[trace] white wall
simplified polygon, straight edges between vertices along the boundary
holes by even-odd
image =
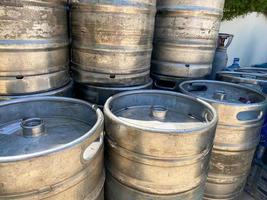
[[[245,16],[236,18],[230,21],[222,21],[220,32],[223,33],[229,33],[234,35],[233,41],[228,50],[228,57],[229,55],[228,65],[232,64],[233,57],[239,57],[240,59],[241,66],[249,66],[255,64],[267,63],[267,17],[262,14],[255,13],[251,13]]]

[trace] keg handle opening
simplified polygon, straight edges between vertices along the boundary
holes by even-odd
[[[160,80],[162,81],[155,80],[154,83],[155,87],[163,90],[176,90],[178,87],[177,83],[173,81],[164,81]]]
[[[162,106],[152,106],[151,109],[151,113],[152,117],[158,120],[164,120],[166,117],[168,110],[168,109]]]
[[[102,133],[99,138],[98,138],[88,146],[87,146],[82,155],[83,155],[83,160],[85,161],[89,161],[94,157],[101,147],[102,145],[104,136],[103,133]]]
[[[191,92],[195,92],[193,91],[198,92],[204,91],[203,92],[208,90],[208,88],[205,84],[199,83],[190,83],[188,87],[188,91]]]
[[[239,112],[236,116],[237,120],[248,123],[252,123],[257,122],[261,120],[262,120],[263,116],[263,111],[259,110],[253,110],[255,111],[250,110],[252,111],[245,111]]]
[[[22,128],[22,133],[24,137],[38,137],[44,134],[45,134],[45,125],[44,120],[43,120],[39,118],[28,118],[30,119],[26,119],[22,120],[21,124],[20,124]]]

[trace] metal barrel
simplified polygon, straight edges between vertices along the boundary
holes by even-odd
[[[0,118],[0,125],[1,129],[0,136],[1,140],[0,161],[0,180],[1,184],[0,197],[1,200],[20,200],[39,199],[60,200],[64,199],[87,200],[104,200],[103,193],[103,188],[105,176],[103,162],[103,126],[104,120],[102,112],[90,104],[79,100],[69,98],[57,97],[34,97],[0,102],[0,111],[2,114]]]
[[[222,18],[224,5],[224,0],[207,0],[203,1],[197,0],[157,0],[157,13],[155,25],[154,42],[151,71],[156,74],[179,77],[194,78],[203,77],[209,74],[211,70],[221,18]]]
[[[180,90],[184,93],[199,98],[208,102],[217,110],[219,120],[217,126],[212,154],[204,199],[223,199],[228,200],[233,199],[237,199],[242,192],[245,185],[246,179],[249,173],[255,150],[259,142],[261,129],[264,121],[264,117],[267,103],[265,95],[255,90],[239,85],[225,82],[201,80],[195,81],[187,81],[180,84]]]
[[[262,92],[267,93],[267,72],[266,74],[262,73],[240,72],[236,71],[232,72],[228,71],[217,72],[217,79],[222,81],[234,83],[244,85]]]
[[[151,89],[153,83],[151,79],[149,82],[143,85],[126,87],[106,87],[100,86],[88,85],[76,83],[75,86],[75,95],[76,97],[89,102],[92,103],[97,104],[102,109],[107,99],[112,96],[118,93],[135,90],[147,89]]]
[[[4,100],[8,100],[24,98],[38,97],[43,96],[51,96],[68,97],[73,97],[73,81],[70,81],[69,83],[64,86],[60,88],[45,92],[38,93],[34,93],[25,95],[1,96],[0,94],[0,101]]]
[[[68,43],[67,26],[66,1],[60,0],[53,1],[49,0],[38,1],[36,0],[2,0],[0,3],[0,86],[1,94],[9,95],[10,94],[20,94],[45,91],[61,87],[69,81],[69,74],[67,73],[68,63]]]
[[[193,200],[201,200],[203,193],[214,134],[217,121],[217,116],[215,110],[208,104],[195,98],[173,92],[154,90],[140,90],[136,91],[123,92],[108,99],[104,107],[106,139],[107,146],[106,167],[109,178],[106,184],[106,200],[140,199],[144,200],[157,199],[163,200],[182,199],[188,197]]]
[[[152,48],[152,42],[154,27],[154,18],[156,10],[156,0],[143,0],[121,1],[113,0],[109,1],[79,0],[73,0],[71,4],[72,49],[72,55],[71,60],[74,73],[74,78],[76,82],[100,85],[138,85],[146,83],[149,79],[150,64]]]

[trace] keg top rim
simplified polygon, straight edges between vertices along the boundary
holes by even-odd
[[[238,80],[241,82],[251,82],[266,83],[267,81],[267,72],[266,70],[266,74],[262,73],[256,73],[258,72],[250,73],[252,72],[235,71],[222,71],[217,73],[221,78],[226,77]]]
[[[35,97],[19,99],[12,100],[0,102],[0,108],[2,107],[16,105],[22,103],[40,102],[44,101],[73,103],[74,106],[78,105],[82,105],[86,106],[95,112],[96,118],[93,124],[87,129],[87,126],[84,132],[73,139],[66,141],[66,143],[63,142],[62,144],[50,147],[45,145],[44,148],[38,151],[31,152],[27,154],[17,154],[4,156],[0,156],[0,163],[7,162],[13,162],[30,159],[38,157],[43,156],[65,150],[80,144],[85,140],[91,138],[94,134],[99,132],[99,130],[102,131],[101,128],[103,125],[104,118],[102,113],[100,109],[96,106],[81,100],[71,98],[61,97],[51,97]],[[27,136],[25,136],[25,140],[29,139],[30,140],[35,138],[39,136],[39,134],[31,136],[31,132],[36,130],[32,129],[28,129],[32,126],[39,128],[37,131],[39,131],[41,126],[43,122],[40,118],[31,118],[29,122],[29,119],[22,121],[21,125],[25,125],[25,121],[27,124],[26,129]],[[23,137],[23,134],[19,135],[16,135],[16,137]],[[74,115],[76,113],[70,113]],[[40,135],[44,135],[41,132]],[[43,131],[43,129],[40,130]],[[1,137],[1,132],[0,135]]]
[[[134,91],[129,91],[120,93],[113,96],[109,98],[106,102],[104,106],[104,112],[105,116],[107,116],[118,123],[122,124],[126,126],[134,128],[138,130],[157,133],[160,134],[164,134],[169,133],[167,134],[186,133],[184,134],[189,133],[196,131],[205,131],[216,125],[218,118],[216,110],[209,104],[202,100],[194,97],[179,93],[169,91],[157,90],[138,90]],[[130,95],[134,95],[135,94],[140,94],[138,95],[147,94],[154,94],[171,95],[182,98],[189,99],[198,103],[205,107],[212,115],[212,119],[207,121],[200,126],[200,125],[196,127],[184,129],[185,128],[178,129],[174,129],[158,127],[144,126],[139,126],[138,124],[129,122],[128,120],[124,120],[114,114],[110,108],[112,102],[124,96]],[[156,112],[155,115],[156,118],[165,117],[163,116],[167,113],[161,113]],[[156,111],[161,111],[165,112],[165,110],[163,109],[156,109]],[[155,105],[151,105],[152,108]]]
[[[267,99],[265,94],[254,89],[241,85],[238,84],[221,81],[205,80],[189,80],[191,81],[186,81],[182,82],[179,86],[179,88],[182,93],[200,98],[205,101],[212,103],[217,103],[225,105],[235,106],[242,107],[256,107],[265,106],[267,103]],[[257,95],[263,99],[259,102],[252,103],[248,104],[244,103],[242,105],[241,101],[240,103],[226,101],[216,100],[218,99],[209,98],[198,95],[195,94],[189,91],[185,88],[185,85],[192,84],[194,83],[197,83],[202,84],[200,83],[207,84],[213,84],[211,83],[218,84],[228,86],[230,86],[234,88],[239,88],[248,91]],[[218,88],[221,89],[223,88]]]
[[[267,68],[257,67],[241,67],[241,68],[234,70],[237,72],[246,72],[251,73],[249,72],[264,74],[266,73],[267,76]]]

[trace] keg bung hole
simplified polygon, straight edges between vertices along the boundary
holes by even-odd
[[[116,77],[116,75],[112,74],[110,74],[110,78],[113,79],[117,78]]]
[[[42,124],[42,120],[38,118],[34,118],[36,119],[29,119],[24,121],[23,124],[25,126],[30,127],[34,127],[38,126]]]
[[[26,119],[21,122],[21,126],[23,130],[23,136],[26,137],[37,137],[43,135],[45,132],[45,128],[44,121],[42,119],[38,118],[28,118],[30,119]]]
[[[22,79],[25,77],[22,75],[17,75],[16,78],[17,79],[21,80]]]

